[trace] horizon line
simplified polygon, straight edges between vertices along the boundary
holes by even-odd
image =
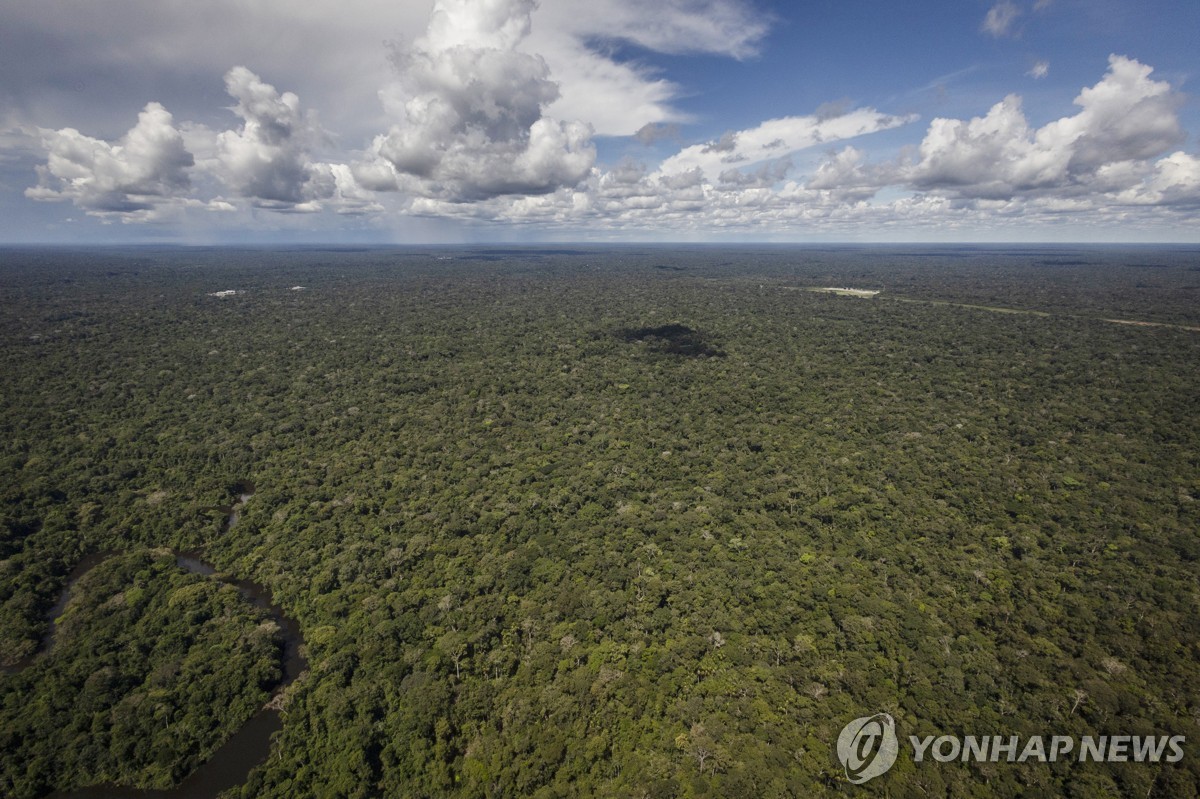
[[[562,240],[519,243],[509,241],[360,243],[331,241],[283,242],[225,242],[203,243],[171,242],[0,242],[0,250],[35,249],[151,249],[155,248],[186,249],[332,249],[356,250],[375,249],[449,248],[466,249],[484,248],[517,250],[568,247],[602,248],[607,247],[672,247],[695,248],[770,247],[774,248],[803,247],[918,247],[951,248],[957,247],[1002,248],[1063,247],[1098,249],[1109,247],[1149,247],[1200,248],[1200,242],[1172,241],[1031,241],[1009,242],[988,240],[966,241],[815,241],[808,242],[748,241],[721,242],[624,240],[603,242],[580,240]]]

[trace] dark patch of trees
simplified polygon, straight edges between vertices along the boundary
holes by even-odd
[[[626,342],[646,342],[655,350],[662,353],[690,357],[723,357],[725,353],[713,347],[708,343],[704,334],[680,323],[671,323],[665,325],[623,329],[618,335]]]

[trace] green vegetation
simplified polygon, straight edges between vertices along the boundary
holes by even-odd
[[[26,670],[0,680],[0,794],[14,798],[39,796],[51,788],[76,787],[106,782],[166,788],[187,775],[264,703],[267,691],[279,678],[276,627],[243,599],[237,588],[180,570],[169,552],[141,552],[108,558],[82,577],[57,625],[54,648]]]
[[[723,352],[712,347],[706,342],[703,334],[685,325],[674,323],[665,325],[622,330],[619,337],[626,342],[648,342],[655,351],[666,354],[693,357],[715,357],[724,356]]]
[[[0,257],[0,370],[5,375],[0,434],[0,655],[11,662],[35,650],[66,576],[86,552],[140,550],[76,587],[97,612],[119,591],[141,590],[137,624],[66,624],[52,655],[1,681],[4,778],[84,783],[84,776],[160,783],[180,776],[254,704],[270,674],[215,663],[197,702],[174,681],[171,718],[197,718],[193,740],[149,713],[99,737],[35,696],[84,690],[108,672],[89,652],[142,652],[121,689],[102,692],[87,719],[110,719],[165,664],[227,655],[234,642],[251,641],[247,662],[259,663],[272,639],[255,639],[236,592],[144,554],[145,548],[199,549],[223,571],[262,582],[304,630],[311,673],[294,684],[274,752],[235,797],[797,797],[854,795],[831,751],[839,729],[853,717],[889,711],[902,734],[1188,735],[1180,764],[916,764],[904,759],[870,786],[897,796],[1193,796],[1200,786],[1200,469],[1200,333],[1105,323],[1108,317],[1198,325],[1199,255],[1189,251],[634,249],[566,251],[202,251],[9,252]],[[155,657],[143,642],[211,634],[214,647]],[[55,768],[31,753],[85,749],[91,740],[106,753]],[[227,532],[224,513],[245,480],[256,486],[238,524]],[[797,285],[884,289],[874,300],[793,290]],[[894,297],[1043,311],[1048,317],[884,299]],[[172,608],[168,598],[185,588],[211,613]]]

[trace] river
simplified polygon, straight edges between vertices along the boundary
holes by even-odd
[[[282,727],[281,712],[272,706],[279,696],[306,668],[307,664],[300,651],[303,640],[299,625],[274,603],[270,592],[258,582],[221,577],[227,582],[237,587],[249,602],[267,611],[280,629],[284,644],[282,679],[277,685],[269,702],[216,750],[211,757],[175,787],[161,790],[102,785],[50,794],[48,799],[213,799],[221,792],[245,782],[252,769],[266,760],[269,755],[272,735]],[[54,622],[65,609],[71,589],[82,576],[115,553],[100,553],[87,556],[73,571],[61,596],[49,613],[49,627],[38,653],[27,658],[8,671],[17,671],[31,664],[34,659],[48,655],[54,644]],[[196,552],[175,552],[177,566],[197,574],[213,577],[217,571]],[[225,530],[232,528],[239,520],[241,507],[254,494],[244,491],[229,511]]]

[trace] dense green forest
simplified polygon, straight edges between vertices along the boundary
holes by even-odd
[[[76,584],[52,649],[0,682],[0,790],[27,798],[93,781],[162,786],[184,775],[265,699],[278,675],[278,640],[233,587],[179,570],[159,549],[196,550],[227,574],[260,581],[303,630],[310,670],[286,690],[286,711],[270,757],[229,797],[426,797],[1197,796],[1200,786],[1200,428],[1200,251],[1190,248],[578,248],[574,249],[12,250],[0,252],[0,660],[13,664],[39,651],[48,612],[84,555],[120,551]],[[868,786],[849,785],[831,747],[848,720],[890,712],[901,734],[1187,735],[1180,763],[914,763],[906,757]],[[256,491],[230,529],[226,509],[248,481]],[[865,299],[799,290],[830,285],[881,291]]]
[[[280,679],[275,628],[240,597],[236,588],[182,572],[169,552],[145,551],[106,558],[82,577],[65,612],[57,621],[57,640],[45,660],[0,683],[0,789],[4,796],[34,796],[50,788],[112,781],[167,788],[184,777],[257,710],[267,696],[264,689]]]

